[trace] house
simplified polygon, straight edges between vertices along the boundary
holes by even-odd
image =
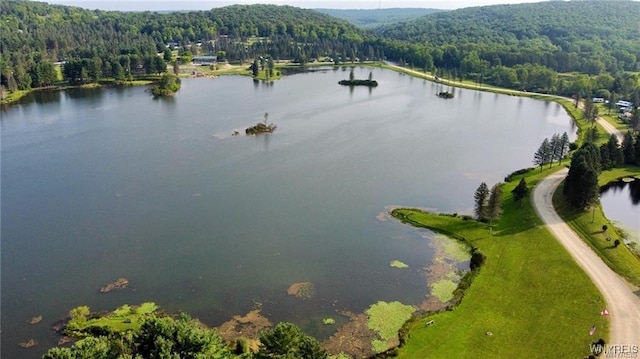
[[[616,102],[616,106],[618,106],[620,108],[633,108],[633,104],[632,102],[620,100],[621,101]]]
[[[202,55],[200,56],[194,56],[192,60],[193,64],[204,66],[208,66],[211,65],[216,64],[217,60],[217,56],[213,55]]]

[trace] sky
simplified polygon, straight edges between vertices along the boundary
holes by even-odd
[[[304,8],[362,9],[395,8],[399,7],[410,8],[459,9],[457,8],[502,4],[510,4],[539,2],[543,0],[410,0],[345,0],[341,1],[335,0],[195,0],[180,1],[162,0],[70,0],[40,0],[48,3],[75,6],[91,9],[126,11],[135,11],[192,10],[203,10],[235,4],[246,4],[265,3],[281,5],[289,5]]]

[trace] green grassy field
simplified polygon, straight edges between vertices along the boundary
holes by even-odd
[[[145,302],[138,306],[130,306],[126,304],[107,314],[88,319],[72,320],[67,327],[69,330],[68,334],[73,336],[82,337],[86,335],[92,328],[106,328],[112,332],[121,332],[129,330],[138,330],[144,318],[158,310],[158,306],[152,302]]]
[[[490,235],[487,226],[476,221],[424,213],[416,210],[403,210],[410,220],[446,233],[457,233],[486,255],[486,261],[459,306],[453,310],[430,315],[412,324],[407,342],[399,351],[399,358],[580,358],[589,354],[588,345],[601,336],[607,339],[608,320],[599,313],[606,304],[595,286],[573,260],[568,253],[540,223],[529,201],[525,199],[521,207],[512,200],[511,192],[519,180],[519,176],[504,186],[504,215],[494,226],[494,236]],[[529,188],[557,168],[529,172],[526,178]],[[597,336],[589,336],[588,332],[592,325],[597,326]],[[429,326],[424,324],[431,320],[435,323]]]
[[[10,104],[18,101],[23,97],[30,93],[30,91],[28,90],[17,90],[19,91],[8,92],[8,90],[4,97],[0,99],[0,104]]]

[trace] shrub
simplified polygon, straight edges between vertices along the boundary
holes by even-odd
[[[244,354],[250,352],[250,348],[248,343],[246,339],[244,338],[239,338],[236,342],[236,347],[234,353],[238,355]]]
[[[470,267],[471,271],[473,271],[480,268],[484,262],[486,258],[485,256],[474,247],[472,250],[470,262]]]
[[[504,178],[504,182],[510,182],[513,178],[515,176],[521,175],[527,173],[533,169],[534,168],[525,168],[513,172],[508,175]]]

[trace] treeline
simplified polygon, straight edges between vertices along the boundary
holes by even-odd
[[[477,7],[432,14],[413,21],[380,27],[376,30],[387,57],[455,79],[465,79],[514,89],[572,96],[580,92],[591,95],[602,89],[627,97],[637,95],[638,76],[627,73],[640,70],[640,29],[637,25],[640,17],[640,3],[628,1],[550,2],[529,4]],[[583,76],[563,76],[567,72],[580,73]]]
[[[264,5],[237,5],[205,11],[161,13],[145,12],[121,12],[93,10],[28,1],[0,1],[0,85],[11,91],[49,85],[58,78],[52,66],[41,63],[73,62],[71,82],[79,82],[92,77],[89,73],[110,77],[122,76],[121,65],[125,76],[156,73],[167,68],[154,58],[169,46],[180,51],[180,57],[188,61],[194,54],[212,53],[233,61],[244,61],[265,55],[277,59],[293,59],[302,62],[323,56],[350,58],[358,57],[379,58],[381,54],[366,43],[367,33],[346,22],[315,11],[286,6]],[[82,73],[82,67],[88,76]]]
[[[225,342],[216,331],[205,327],[202,323],[183,314],[177,318],[150,314],[145,316],[135,329],[123,330],[107,326],[95,327],[89,331],[83,332],[82,337],[70,346],[50,348],[41,358],[46,359],[76,359],[99,358],[108,359],[131,358],[180,358],[249,359],[286,358],[309,359],[329,359],[329,355],[314,338],[307,335],[295,325],[283,322],[261,332],[258,349],[254,352],[246,339],[241,339],[234,343]],[[83,315],[79,320],[86,321]]]
[[[392,24],[394,23],[413,20],[422,16],[438,12],[441,12],[445,10],[425,8],[382,8],[380,9],[315,9],[315,10],[337,18],[345,20],[359,27],[366,28],[371,28],[379,26]]]
[[[640,3],[628,1],[607,1],[567,2],[550,1],[542,3],[477,7],[432,14],[410,22],[386,26],[378,29],[377,33],[386,38],[427,44],[439,50],[433,53],[436,64],[442,57],[449,67],[464,69],[463,61],[474,53],[491,66],[503,65],[509,67],[528,63],[541,65],[558,72],[576,71],[592,75],[622,71],[635,71],[639,70],[640,45],[638,41],[640,30],[637,25],[640,17]],[[467,70],[479,70],[473,66]]]
[[[543,166],[547,164],[551,167],[555,160],[560,163],[568,153],[572,145],[569,140],[568,134],[565,131],[562,135],[554,134],[551,139],[545,138],[538,149],[534,154],[533,164],[539,166],[542,171]]]

